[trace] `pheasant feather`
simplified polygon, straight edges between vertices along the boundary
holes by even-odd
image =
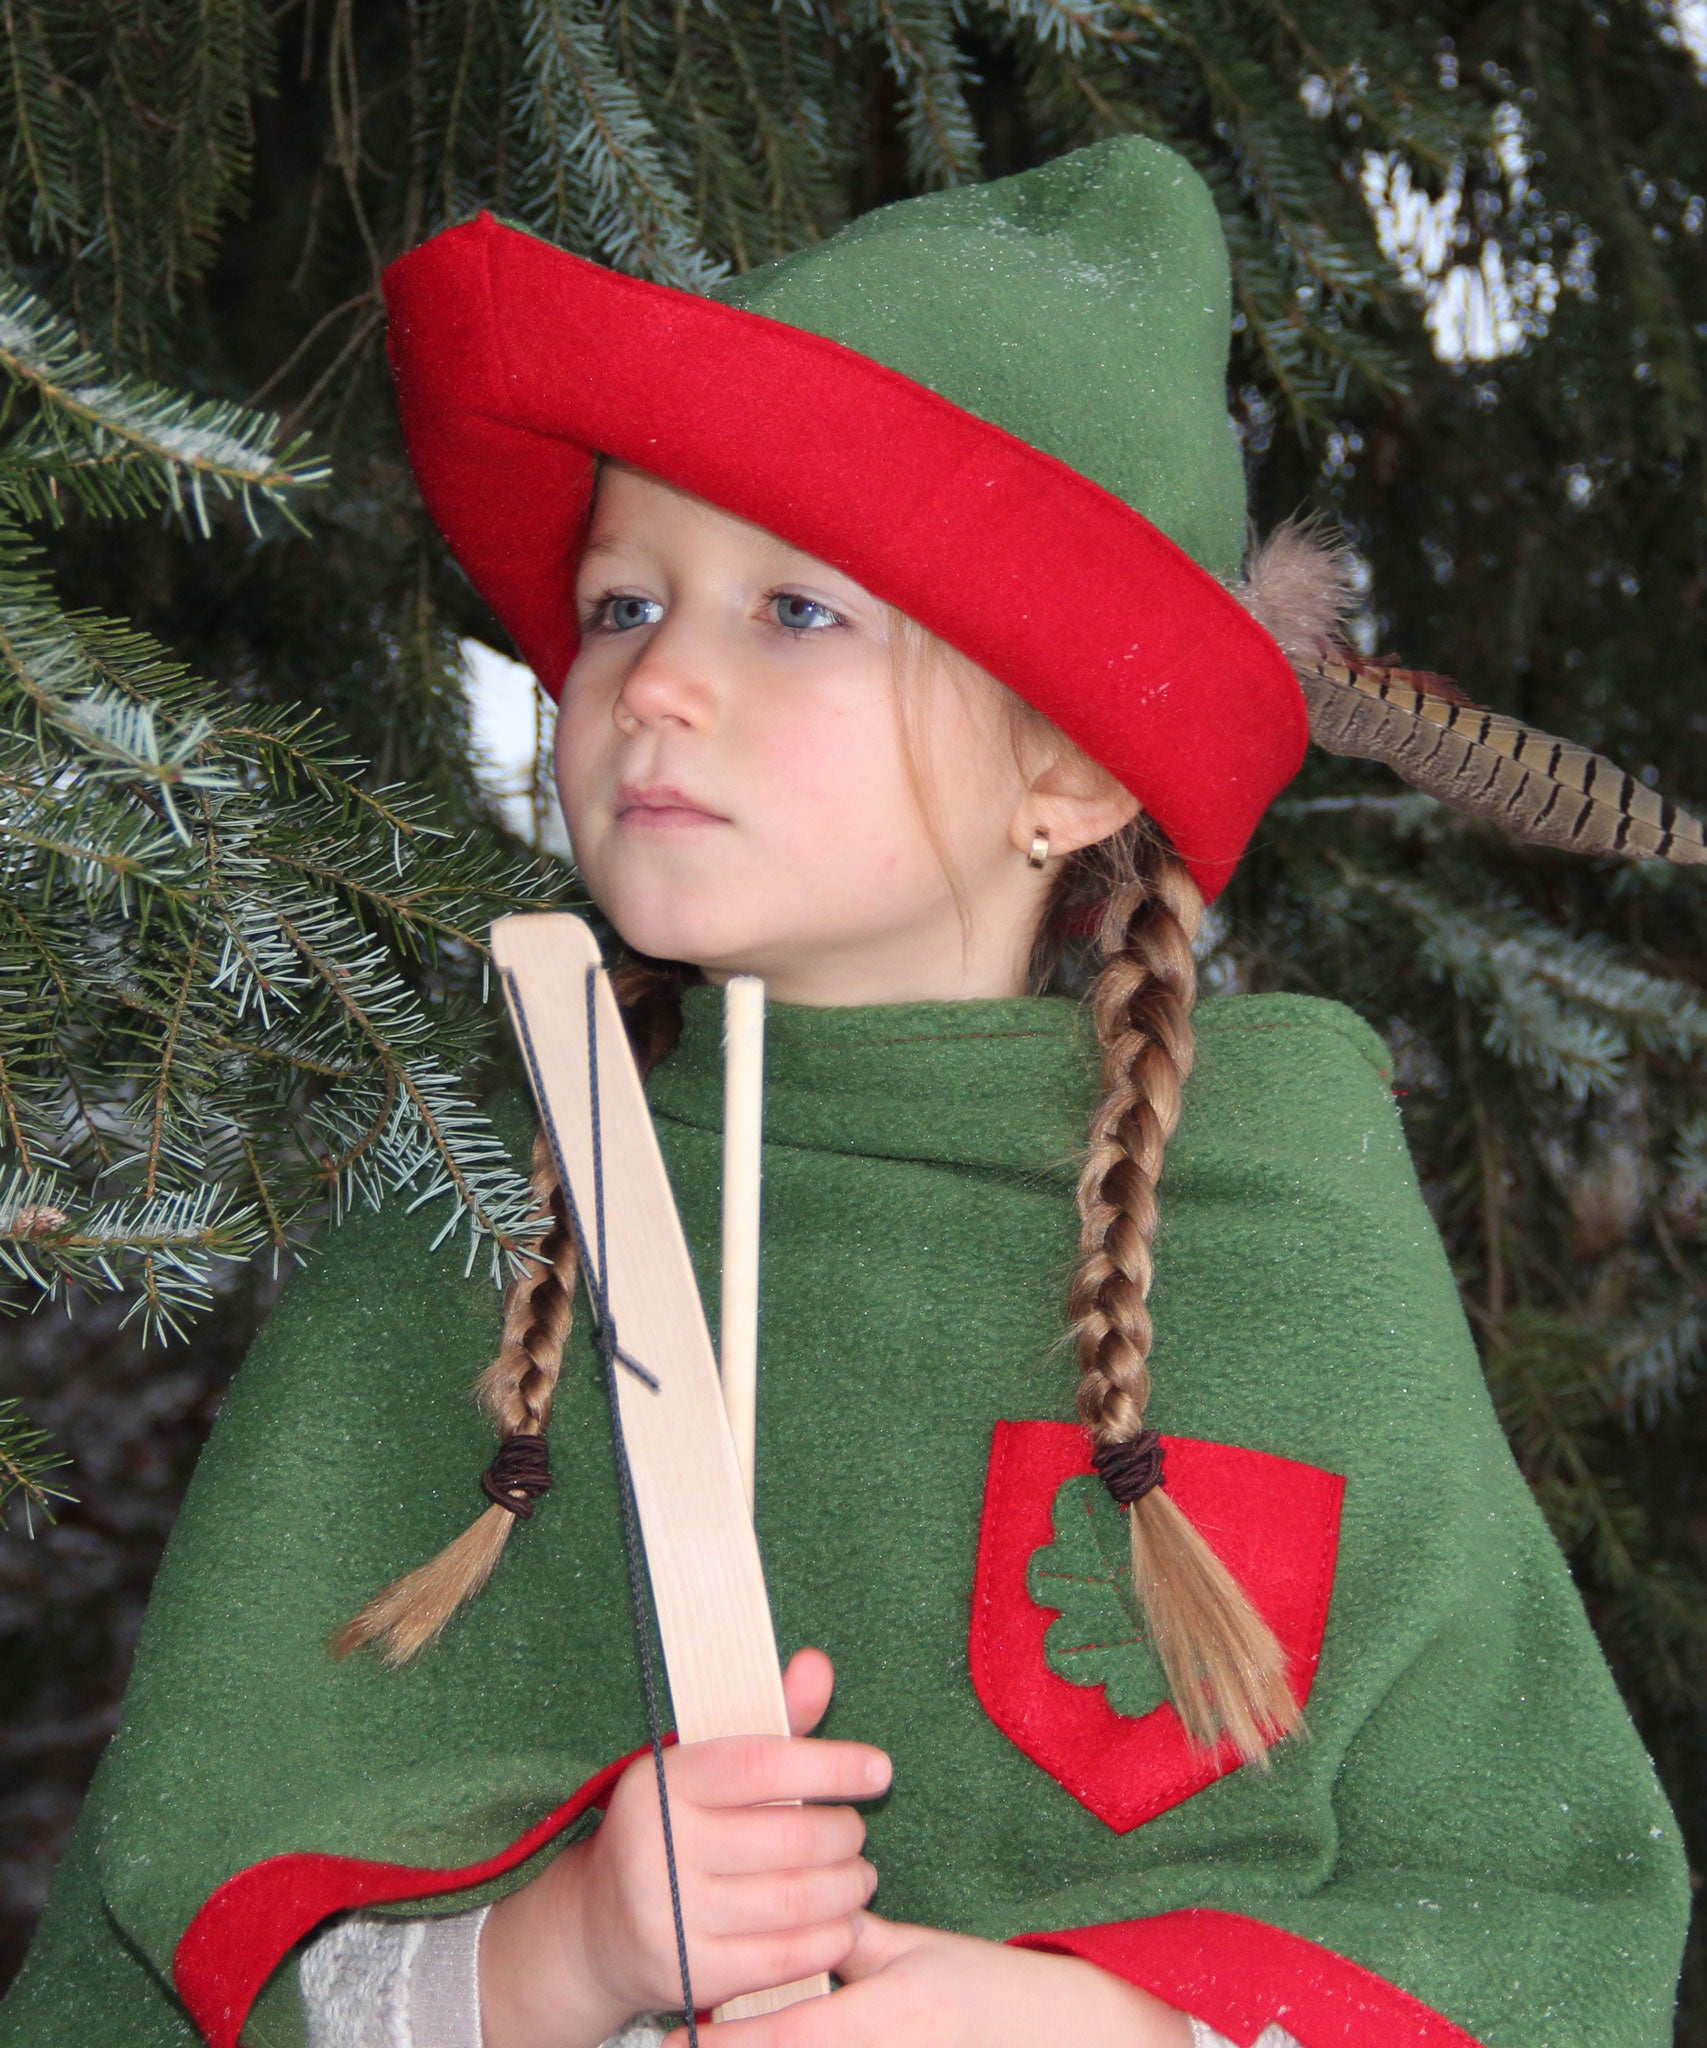
[[[1707,834],[1698,820],[1603,756],[1502,714],[1475,706],[1443,678],[1366,659],[1333,645],[1313,663],[1300,668],[1314,742],[1332,753],[1381,760],[1409,783],[1453,807],[1494,824],[1518,839],[1575,852],[1693,864],[1707,862]]]
[[[1314,521],[1287,521],[1254,551],[1237,595],[1274,636],[1293,663],[1307,702],[1312,740],[1328,752],[1380,761],[1413,786],[1520,839],[1585,854],[1613,854],[1685,864],[1707,863],[1707,834],[1698,820],[1597,753],[1473,703],[1447,678],[1356,654],[1337,637],[1354,590],[1351,553]]]

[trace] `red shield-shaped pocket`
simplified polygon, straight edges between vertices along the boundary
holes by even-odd
[[[1064,1483],[1093,1471],[1086,1432],[1072,1424],[1044,1420],[996,1424],[987,1482],[972,1611],[969,1666],[978,1697],[994,1722],[1020,1749],[1114,1831],[1127,1832],[1241,1766],[1239,1753],[1229,1740],[1208,1751],[1193,1744],[1171,1702],[1134,1716],[1115,1712],[1102,1685],[1078,1685],[1056,1674],[1046,1661],[1045,1638],[1059,1610],[1038,1603],[1027,1589],[1033,1555],[1052,1542],[1054,1504]],[[1319,1659],[1334,1579],[1344,1478],[1316,1467],[1247,1448],[1185,1438],[1165,1438],[1168,1492],[1239,1582],[1287,1652],[1294,1695],[1306,1701]]]

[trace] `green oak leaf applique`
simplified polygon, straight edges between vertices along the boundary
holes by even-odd
[[[1169,1695],[1162,1669],[1144,1635],[1140,1608],[1133,1588],[1129,1536],[1125,1517],[1098,1477],[1086,1475],[1067,1478],[1057,1493],[1053,1511],[1054,1541],[1034,1552],[1028,1567],[1027,1590],[1037,1605],[1059,1611],[1044,1640],[1048,1669],[1074,1685],[1105,1687],[1108,1704],[1119,1715],[1139,1717],[1162,1705]]]

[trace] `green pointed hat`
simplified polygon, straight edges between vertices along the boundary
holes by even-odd
[[[830,338],[914,380],[1094,480],[1141,514],[1204,568],[1223,580],[1238,576],[1245,550],[1246,494],[1242,455],[1227,414],[1229,279],[1223,234],[1207,187],[1185,161],[1160,144],[1132,137],[1080,150],[1029,173],[895,204],[858,219],[825,245],[800,252],[714,288],[717,300]]]
[[[1222,887],[1265,806],[1298,768],[1307,736],[1304,698],[1280,647],[1225,587],[1241,565],[1246,515],[1241,455],[1226,411],[1229,268],[1215,205],[1197,173],[1161,144],[1122,137],[1011,178],[906,200],[864,216],[832,238],[698,296],[609,271],[486,216],[438,235],[387,270],[392,356],[410,455],[434,518],[548,690],[557,691],[578,644],[571,583],[599,454],[647,469],[833,564],[992,671],[1112,771],[1167,830],[1208,895]]]

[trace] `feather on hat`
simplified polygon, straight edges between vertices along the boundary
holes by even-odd
[[[1254,550],[1235,593],[1274,637],[1293,664],[1308,705],[1311,740],[1326,752],[1380,761],[1410,784],[1455,809],[1491,823],[1517,839],[1569,851],[1694,864],[1707,863],[1707,833],[1697,819],[1596,752],[1474,703],[1447,677],[1360,655],[1338,633],[1352,598],[1348,555],[1318,522],[1287,521]]]

